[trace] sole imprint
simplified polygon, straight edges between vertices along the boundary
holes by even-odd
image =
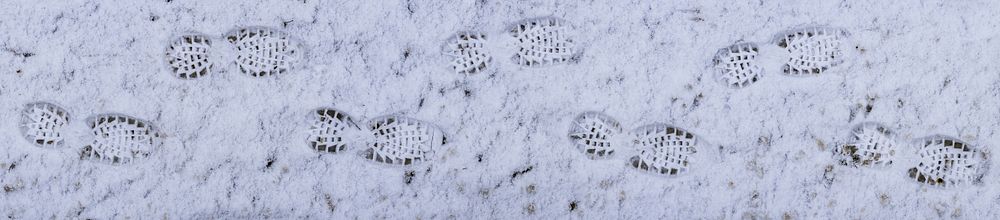
[[[446,143],[446,138],[440,129],[426,122],[410,118],[398,116],[384,116],[372,120],[368,127],[372,138],[368,144],[369,149],[362,152],[360,155],[366,159],[382,163],[397,165],[409,165],[422,161],[429,160],[434,151]]]
[[[631,158],[629,162],[631,166],[640,170],[662,175],[673,176],[684,173],[689,170],[690,157],[696,152],[694,145],[696,144],[696,139],[693,134],[678,128],[673,127],[662,124],[651,124],[636,129],[632,132],[633,138],[633,144],[639,151],[639,155]]]
[[[550,18],[538,18],[528,20],[516,25],[509,31],[510,35],[514,37],[516,52],[512,59],[516,63],[525,66],[540,66],[554,64],[566,63],[577,59],[578,54],[577,49],[572,36],[572,27],[565,21],[561,19],[548,17]]]
[[[872,123],[864,123],[855,128],[852,132],[853,142],[842,146],[839,148],[835,148],[835,152],[840,158],[841,163],[845,165],[869,167],[884,167],[892,164],[896,154],[897,143],[894,135],[886,128],[878,124]]]
[[[732,87],[741,88],[746,87],[753,83],[758,81],[762,77],[763,69],[756,59],[759,54],[759,49],[757,44],[753,43],[739,43],[726,48],[720,49],[717,53],[714,60],[715,67],[718,71],[718,78],[724,83]]]
[[[484,71],[491,65],[492,57],[488,52],[486,46],[486,35],[478,33],[460,33],[450,40],[445,49],[445,54],[453,58],[450,64],[451,68],[457,73],[464,74],[472,74]]]
[[[66,126],[69,121],[69,114],[62,108],[54,104],[42,102],[26,104],[21,112],[20,129],[24,137],[29,141],[39,147],[48,148],[55,148],[63,146],[66,142],[64,137]]]
[[[775,43],[787,52],[788,57],[782,68],[783,72],[790,75],[818,75],[844,62],[844,40],[847,36],[847,32],[841,29],[825,27],[814,27],[791,30],[780,34],[776,37]]]
[[[582,152],[592,159],[605,158],[612,156],[615,152],[615,147],[613,143],[614,136],[619,135],[623,132],[619,123],[611,117],[601,113],[595,112],[586,112],[581,114],[574,119],[569,132],[569,138]]]
[[[191,79],[201,77],[209,74],[212,70],[213,64],[210,55],[212,46],[211,41],[208,37],[201,35],[184,35],[173,41],[166,49],[166,58],[173,74],[178,77],[184,79]]]
[[[239,29],[228,33],[225,37],[230,43],[234,45],[237,53],[235,63],[242,73],[256,77],[275,75],[289,72],[297,62],[304,57],[301,45],[287,34],[283,32],[267,28],[259,27],[249,27]]]
[[[94,136],[94,140],[92,144],[85,146],[81,154],[81,158],[108,162],[112,164],[123,164],[131,162],[137,159],[147,157],[161,142],[161,135],[148,123],[142,120],[129,116],[112,114],[96,116],[90,120],[89,125]]]
[[[315,150],[322,152],[336,153],[346,150],[347,146],[350,142],[351,132],[358,132],[359,128],[349,116],[335,109],[324,108],[316,110],[313,114],[310,114],[310,119],[311,125],[308,140],[310,147]]]
[[[926,140],[923,145],[919,150],[920,162],[917,166],[908,170],[908,176],[919,182],[931,185],[944,186],[951,186],[963,183],[972,182],[980,182],[987,169],[987,155],[976,148],[961,141],[956,139],[945,137],[934,137]]]

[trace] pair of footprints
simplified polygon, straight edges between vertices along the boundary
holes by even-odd
[[[760,80],[765,73],[780,72],[792,76],[819,75],[844,63],[851,51],[846,48],[849,44],[849,35],[847,31],[838,28],[826,27],[810,27],[789,30],[778,34],[771,42],[760,44],[751,42],[737,43],[728,47],[720,49],[716,54],[713,62],[719,81],[731,87],[740,88],[746,87]]]
[[[309,114],[309,120],[310,126],[308,140],[309,147],[317,151],[327,153],[340,153],[348,151],[357,151],[357,155],[367,160],[394,165],[409,165],[429,160],[433,157],[435,151],[447,143],[447,139],[441,129],[431,123],[407,117],[392,115],[376,117],[363,127],[357,125],[350,116],[338,110],[330,108],[320,108]],[[366,146],[359,151],[355,150],[356,146]]]
[[[906,172],[908,177],[925,184],[948,187],[968,183],[980,183],[989,166],[988,153],[977,147],[955,138],[939,135],[918,139],[915,154],[901,147],[901,143],[891,131],[883,126],[875,123],[863,123],[855,128],[852,132],[852,142],[834,149],[835,155],[843,165],[858,167],[887,167],[899,162],[901,158],[909,159],[916,156],[915,163],[904,166],[912,166]]]
[[[477,32],[462,32],[457,34],[446,43],[444,53],[452,58],[449,64],[450,68],[457,73],[466,74],[472,74],[482,72],[493,66],[493,54],[509,54],[511,62],[523,66],[532,67],[568,63],[577,61],[581,53],[574,40],[574,28],[566,21],[559,18],[549,17],[543,17],[521,21],[509,28],[502,34],[490,35],[499,37],[498,41],[487,40],[488,34]]]
[[[283,74],[292,70],[304,57],[304,48],[300,42],[284,32],[264,27],[247,27],[234,29],[222,37],[229,45],[222,47],[216,44],[216,40],[206,35],[194,33],[182,35],[171,42],[165,51],[168,66],[172,74],[183,79],[192,79],[208,75],[231,60],[243,74],[259,77]]]
[[[576,146],[585,154],[592,159],[599,159],[610,158],[622,151],[639,151],[625,154],[630,156],[627,163],[632,167],[644,171],[657,174],[671,176],[679,175],[688,171],[691,160],[696,151],[696,137],[691,133],[679,128],[657,123],[641,126],[625,134],[619,123],[609,116],[596,112],[584,112],[574,119],[569,132],[569,137]]]
[[[162,136],[153,125],[143,120],[120,114],[100,114],[87,119],[88,124],[93,140],[80,151],[80,159],[107,162],[113,164],[122,164],[146,157],[160,145]],[[71,120],[70,115],[65,109],[52,103],[38,102],[25,105],[21,112],[19,127],[24,137],[30,142],[39,147],[54,149],[64,148],[67,144],[67,136],[73,136],[69,126]]]

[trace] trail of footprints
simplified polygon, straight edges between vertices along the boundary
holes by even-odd
[[[614,158],[618,151],[627,150],[639,153],[625,156],[630,167],[643,171],[668,176],[680,175],[691,169],[692,157],[697,152],[695,135],[682,129],[659,123],[642,126],[629,132],[624,132],[620,124],[608,115],[596,112],[585,112],[576,117],[570,126],[569,137],[579,151],[591,159],[603,159]],[[914,149],[918,155],[916,166],[908,169],[906,175],[917,182],[937,186],[954,186],[969,183],[980,183],[989,166],[987,153],[974,146],[957,139],[943,136],[933,136],[922,140],[920,146]],[[835,157],[845,166],[857,167],[880,168],[892,166],[898,160],[899,152],[908,150],[899,148],[901,144],[890,130],[879,124],[873,123],[862,123],[851,132],[851,142],[834,149]]]
[[[552,17],[542,17],[522,21],[512,26],[502,34],[489,34],[501,37],[499,42],[490,41],[487,33],[473,32],[460,32],[447,41],[443,53],[453,59],[448,64],[454,72],[464,74],[473,74],[489,70],[495,63],[493,54],[511,51],[503,56],[509,57],[509,62],[526,67],[534,67],[568,63],[578,61],[581,52],[574,40],[573,27],[567,21]],[[245,27],[236,29],[221,36],[228,45],[220,45],[234,49],[235,56],[231,62],[241,73],[256,77],[278,75],[290,72],[305,56],[302,44],[288,34],[274,29],[262,27]],[[221,60],[220,51],[224,51],[214,38],[198,33],[190,33],[179,36],[170,43],[165,51],[167,63],[171,73],[180,79],[192,79],[206,76],[226,65],[227,60]]]
[[[319,152],[335,154],[351,150],[361,159],[393,165],[409,165],[429,160],[436,150],[448,143],[446,137],[440,128],[428,122],[396,115],[381,116],[371,120],[365,127],[358,126],[349,115],[333,108],[320,108],[309,114],[310,126],[308,140],[309,147]],[[638,170],[668,176],[680,175],[691,169],[692,157],[696,152],[697,139],[695,135],[680,128],[658,123],[641,126],[628,132],[612,117],[596,112],[585,112],[574,118],[568,137],[582,153],[592,159],[608,159],[625,150],[634,154],[624,156],[629,166]],[[989,166],[987,153],[979,148],[952,137],[932,136],[921,140],[916,150],[918,157],[916,166],[908,169],[906,175],[917,182],[938,186],[953,186],[969,183],[980,183]],[[116,164],[125,164],[147,157],[161,145],[162,136],[152,124],[141,119],[121,114],[103,114],[86,119],[93,140],[80,150],[80,159]],[[845,166],[876,168],[893,166],[898,159],[901,144],[889,129],[877,123],[863,123],[851,131],[851,142],[834,149],[835,156]],[[65,148],[70,115],[66,110],[52,103],[38,102],[24,105],[19,126],[24,138],[38,147],[56,149]]]
[[[80,159],[106,162],[112,164],[124,164],[149,156],[161,143],[162,136],[149,122],[126,115],[116,114],[103,114],[87,119],[93,141],[79,150]],[[67,137],[70,133],[70,114],[61,107],[51,103],[43,102],[26,104],[21,111],[21,119],[19,125],[25,139],[39,147],[53,149],[60,149],[65,148],[68,142]]]
[[[614,158],[617,153],[623,150],[638,152],[618,158],[626,158],[628,165],[638,170],[668,176],[675,176],[685,173],[691,169],[692,158],[696,151],[697,139],[695,135],[680,128],[658,123],[641,126],[629,132],[624,132],[619,123],[609,116],[598,112],[585,112],[576,117],[572,122],[568,137],[578,150],[591,159],[603,159]],[[939,186],[954,186],[966,183],[980,183],[988,168],[988,155],[976,147],[957,139],[943,136],[934,136],[923,139],[919,148],[914,149],[918,154],[918,163],[915,167],[909,168],[906,175],[917,182]],[[845,166],[858,167],[879,168],[892,166],[898,158],[898,152],[907,149],[900,149],[900,143],[892,132],[880,124],[872,123],[862,123],[851,132],[852,141],[833,150],[836,158]]]
[[[447,143],[446,135],[436,126],[428,122],[397,115],[379,116],[360,126],[350,116],[336,109],[320,108],[309,114],[308,146],[317,152],[335,154],[350,152],[361,159],[389,165],[409,165],[431,160],[435,152]],[[785,30],[768,43],[740,42],[719,50],[713,59],[719,81],[733,88],[749,87],[774,71],[791,76],[820,75],[844,63],[848,32],[827,26]],[[255,77],[273,76],[290,72],[305,58],[304,48],[300,42],[284,32],[264,27],[245,27],[232,30],[220,37],[234,54],[230,59],[220,52],[218,39],[195,33],[182,35],[171,41],[165,51],[168,67],[172,74],[181,79],[192,79],[207,76],[228,65],[234,66],[243,74]],[[697,152],[696,135],[679,128],[659,123],[645,125],[626,132],[613,117],[597,112],[585,112],[573,119],[568,137],[578,150],[591,159],[620,159],[636,170],[666,176],[682,175],[692,169],[693,157]],[[477,74],[495,67],[494,53],[511,63],[526,67],[536,67],[576,62],[582,54],[574,39],[574,27],[564,20],[550,16],[519,21],[500,34],[489,34],[477,32],[460,32],[446,42],[444,54],[452,58],[448,65],[457,74]],[[151,123],[131,116],[116,114],[103,114],[86,119],[93,139],[79,150],[81,159],[116,164],[130,163],[149,156],[161,145],[162,135]],[[958,139],[942,136],[932,136],[921,141],[915,149],[918,161],[914,167],[907,169],[906,176],[917,182],[937,186],[951,186],[980,182],[989,166],[987,153]],[[851,131],[852,142],[835,148],[833,152],[842,165],[861,168],[878,168],[894,166],[900,159],[901,144],[890,130],[877,123],[863,123]],[[18,127],[27,141],[41,148],[57,149],[66,148],[71,116],[65,109],[52,103],[38,102],[24,105]]]
[[[304,49],[300,42],[284,32],[269,28],[261,27],[245,27],[237,28],[222,36],[227,45],[221,45],[229,48],[218,48],[221,46],[212,42],[218,42],[207,35],[199,34],[186,34],[176,38],[166,49],[166,55],[167,63],[172,74],[181,79],[191,79],[203,77],[224,66],[228,62],[234,65],[243,74],[255,77],[261,77],[284,74],[290,71],[304,59]],[[221,51],[226,51],[231,48],[235,56],[230,60],[219,60],[225,57]]]

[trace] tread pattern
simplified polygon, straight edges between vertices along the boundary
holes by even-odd
[[[479,33],[460,33],[448,42],[445,53],[453,58],[450,64],[451,68],[457,73],[464,74],[472,74],[484,71],[491,65],[492,57],[487,51],[486,46],[486,35]]]
[[[634,135],[633,143],[638,149],[640,153],[630,159],[630,165],[635,168],[652,173],[663,175],[673,176],[684,173],[689,170],[690,157],[695,151],[696,138],[690,133],[681,129],[661,124],[652,124],[635,129],[631,135]]]
[[[571,35],[572,27],[566,21],[556,18],[536,18],[520,23],[511,29],[510,34],[515,38],[517,51],[513,57],[513,61],[518,64],[525,66],[540,66],[544,65],[566,63],[577,59],[577,48]]]
[[[178,77],[184,79],[191,79],[201,77],[207,75],[212,71],[213,65],[210,55],[212,46],[211,41],[208,37],[200,35],[186,35],[178,38],[172,42],[166,50],[166,54],[167,60],[173,74]]]
[[[373,138],[368,144],[369,149],[362,152],[362,157],[377,162],[395,165],[409,165],[422,161],[429,160],[432,153],[438,148],[448,142],[440,129],[426,122],[410,118],[398,116],[384,116],[375,119],[368,125]]]
[[[70,118],[68,113],[62,108],[54,104],[41,102],[26,104],[21,113],[21,122],[19,126],[23,136],[29,141],[39,147],[48,148],[53,148],[62,147],[65,143],[64,133]]]
[[[987,169],[987,155],[976,148],[961,141],[956,139],[944,137],[934,137],[925,141],[923,145],[919,150],[920,162],[917,166],[908,170],[909,177],[919,182],[931,185],[944,186],[951,186],[963,183],[974,182],[980,182]]]
[[[614,136],[619,135],[623,132],[620,124],[611,117],[601,113],[595,112],[584,112],[574,119],[569,132],[569,137],[574,144],[585,154],[592,159],[612,157],[615,152],[615,147],[612,140]]]
[[[790,75],[818,75],[844,62],[842,44],[847,35],[846,31],[834,28],[818,27],[800,29],[789,31],[779,36],[776,41],[777,45],[787,51],[789,56],[783,68],[783,72]]]
[[[237,53],[235,62],[242,73],[256,77],[268,76],[281,74],[289,72],[298,61],[303,57],[301,45],[287,34],[283,32],[267,28],[257,27],[249,27],[247,28],[241,28],[226,35],[226,39],[235,46]]]
[[[337,110],[326,108],[317,110],[312,114],[310,114],[311,127],[308,139],[310,147],[315,150],[322,152],[336,153],[346,150],[350,137],[346,134],[351,130],[358,130],[360,129],[349,116]]]
[[[756,60],[759,53],[758,45],[754,43],[739,43],[726,48],[720,49],[717,53],[714,60],[715,67],[719,72],[719,77],[722,82],[732,87],[741,88],[746,87],[753,83],[757,82],[762,77],[763,69]]]
[[[94,140],[91,145],[85,146],[81,154],[81,158],[108,162],[112,164],[123,164],[131,162],[139,158],[146,158],[161,142],[161,135],[154,129],[152,125],[144,121],[130,116],[110,114],[96,117],[91,120],[89,125],[94,136]]]
[[[847,165],[869,167],[884,167],[892,164],[896,153],[897,143],[894,135],[886,128],[877,124],[864,124],[859,126],[852,131],[853,143],[846,144],[839,148],[835,148],[835,153],[841,157],[841,163]]]

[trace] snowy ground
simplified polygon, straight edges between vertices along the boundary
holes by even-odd
[[[857,168],[839,165],[831,152],[834,147],[849,141],[851,129],[861,122],[881,122],[908,142],[903,148],[916,148],[909,140],[937,134],[955,137],[988,150],[1000,144],[1000,82],[997,2],[921,1],[917,2],[807,1],[689,1],[514,2],[510,1],[188,1],[48,1],[12,0],[0,4],[0,139],[0,214],[9,218],[319,218],[338,217],[422,219],[519,218],[934,218],[1000,219],[1000,169],[989,169],[981,183],[942,187],[924,185],[906,177],[907,161],[885,168]],[[318,107],[335,107],[362,121],[386,114],[400,114],[437,124],[450,139],[431,161],[411,166],[389,166],[362,160],[354,154],[320,154],[306,146],[307,114]],[[250,77],[230,68],[198,79],[179,80],[166,69],[164,49],[178,35],[195,31],[217,38],[239,26],[265,26],[285,31],[308,46],[307,60],[291,73],[270,77]],[[715,80],[712,59],[717,50],[739,41],[765,42],[784,30],[807,26],[836,26],[851,33],[851,61],[819,76],[791,77],[770,71],[748,88],[734,89]],[[623,159],[590,160],[566,138],[572,119],[583,111],[601,111],[619,120],[626,130],[656,121],[687,129],[701,138],[690,172],[674,177],[653,175],[628,167]],[[17,125],[23,105],[43,100],[63,106],[71,115],[71,129],[86,131],[86,117],[104,113],[122,113],[152,122],[166,135],[162,146],[142,161],[117,166],[79,159],[86,137],[79,132],[61,149],[38,148],[22,137]],[[499,33],[520,20],[548,16],[561,18],[573,24],[582,55],[577,63],[527,68],[511,64],[508,55],[495,55],[497,65],[485,72],[466,76],[451,71],[441,46],[459,30]]]

